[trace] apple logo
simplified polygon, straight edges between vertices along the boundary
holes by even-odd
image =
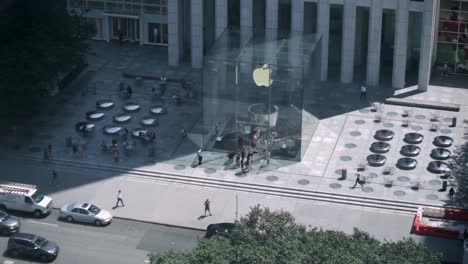
[[[272,71],[269,66],[268,64],[264,64],[262,67],[256,68],[253,72],[253,79],[256,85],[259,86],[270,87],[273,82],[273,81],[270,76]]]

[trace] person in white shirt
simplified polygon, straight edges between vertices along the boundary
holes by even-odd
[[[115,206],[115,207],[119,207],[119,201],[121,204],[123,208],[124,206],[123,200],[122,198],[122,194],[121,190],[119,190],[117,196],[117,202]]]
[[[365,85],[362,85],[361,88],[360,99],[362,100],[366,100],[366,97],[367,89]]]

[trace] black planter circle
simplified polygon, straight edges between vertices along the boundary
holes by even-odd
[[[371,144],[371,146],[370,150],[375,153],[381,154],[383,153],[387,153],[390,149],[391,148],[390,144],[385,142],[379,141]]]
[[[400,158],[397,162],[396,166],[400,169],[405,170],[413,170],[411,169],[417,168],[416,167],[418,163],[415,159],[411,158]]]
[[[404,141],[405,142],[409,144],[419,144],[423,141],[424,137],[424,136],[418,133],[416,133],[412,132],[414,133],[409,133],[405,134]]]
[[[378,154],[372,154],[368,156],[367,155],[367,160],[369,165],[375,167],[383,166],[387,160],[385,156]]]

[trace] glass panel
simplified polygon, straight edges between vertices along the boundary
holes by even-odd
[[[162,43],[164,44],[168,44],[168,25],[166,24],[161,24],[162,26]]]
[[[229,30],[223,33],[215,42],[205,58],[205,63],[203,75],[203,92],[204,144],[205,148],[218,151],[237,152],[242,148],[257,153],[261,157],[266,159],[273,158],[296,161],[300,160],[305,150],[305,146],[309,143],[315,127],[307,124],[307,134],[303,134],[303,90],[304,74],[312,81],[317,75],[311,73],[315,67],[310,67],[312,59],[320,57],[314,56],[314,50],[320,40],[318,35],[305,35],[293,33],[287,33],[254,31],[250,28],[240,30]]]
[[[88,8],[93,9],[104,9],[104,2],[102,1],[88,1],[87,6]]]

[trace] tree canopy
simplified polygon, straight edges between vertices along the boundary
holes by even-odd
[[[417,263],[425,264],[440,263],[440,254],[429,250],[411,239],[406,239],[395,242],[380,242],[366,233],[356,229],[352,235],[348,235],[342,232],[332,231],[326,231],[319,229],[308,229],[304,226],[297,223],[290,213],[281,211],[279,212],[262,209],[258,206],[253,208],[249,214],[241,219],[229,237],[216,236],[209,239],[201,239],[196,248],[191,251],[176,252],[172,251],[150,255],[151,264],[196,264],[200,263],[233,264],[257,263],[266,264],[284,264],[288,263],[309,264],[317,263],[342,264],[358,263],[389,264]]]
[[[67,73],[74,67],[85,62],[85,52],[87,48],[86,40],[88,36],[86,33],[88,28],[83,17],[68,15],[63,1],[47,0],[17,0],[1,11],[0,30],[0,80],[0,94],[2,98],[17,103],[36,104],[39,96],[50,83],[56,80],[60,73]]]

